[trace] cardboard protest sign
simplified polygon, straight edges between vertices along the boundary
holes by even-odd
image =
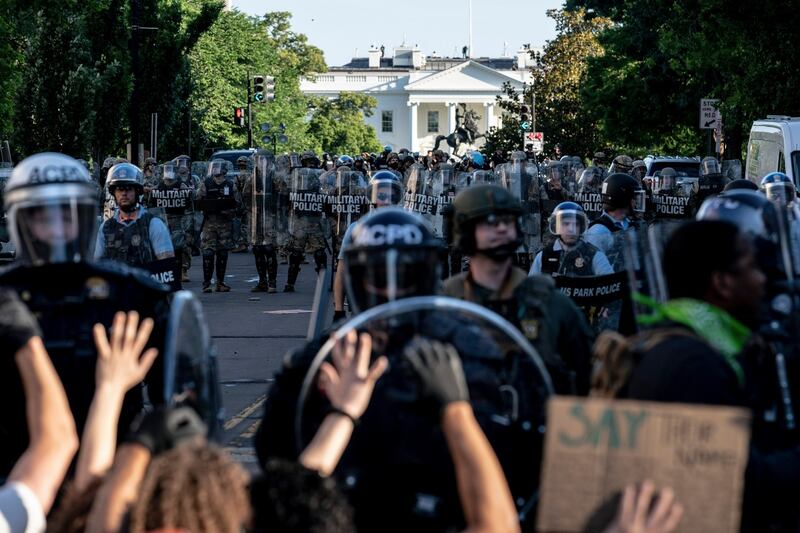
[[[692,533],[734,533],[739,531],[744,475],[749,450],[750,416],[747,410],[738,408],[566,397],[553,397],[548,404],[548,418],[537,530],[544,532],[582,532],[590,517],[602,504],[627,485],[649,479],[658,487],[670,486],[686,510],[678,531]]]

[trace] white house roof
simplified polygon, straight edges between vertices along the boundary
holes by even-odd
[[[412,81],[404,89],[410,93],[419,92],[487,92],[496,93],[499,87],[508,82],[518,89],[522,89],[522,83],[518,78],[510,76],[471,60],[467,60],[460,64],[442,71],[436,72]]]

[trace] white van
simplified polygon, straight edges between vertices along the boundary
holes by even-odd
[[[794,182],[796,187],[800,184],[800,117],[794,117],[770,115],[766,119],[755,121],[752,126],[748,143],[745,178],[758,184],[767,173],[778,171],[786,173]]]

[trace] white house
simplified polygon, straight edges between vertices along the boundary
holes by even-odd
[[[382,144],[391,146],[396,151],[402,148],[423,152],[433,148],[438,135],[447,135],[455,131],[457,109],[462,115],[463,105],[478,114],[478,131],[482,134],[499,122],[496,98],[502,91],[503,84],[507,82],[521,91],[524,83],[531,80],[529,67],[532,61],[528,50],[521,50],[515,58],[454,58],[426,57],[417,48],[403,47],[395,49],[393,57],[387,59],[381,49],[371,49],[367,58],[355,58],[345,65],[331,68],[326,72],[301,81],[301,91],[306,94],[334,98],[341,92],[357,92],[371,94],[378,102],[374,115],[365,120],[374,127]],[[442,142],[440,149],[448,150],[447,142]],[[479,147],[483,142],[482,138],[475,143]]]

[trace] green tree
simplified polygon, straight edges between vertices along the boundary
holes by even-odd
[[[705,133],[697,125],[699,99],[709,97],[720,99],[729,158],[741,158],[743,141],[752,121],[770,113],[799,114],[800,108],[792,75],[800,66],[800,58],[792,48],[800,22],[800,10],[791,2],[746,3],[721,0],[568,0],[568,8],[585,7],[612,18],[615,24],[600,36],[607,53],[590,61],[590,72],[584,90],[587,102],[598,118],[603,134],[620,143],[672,152],[693,153],[705,151]]]
[[[543,132],[548,147],[561,143],[565,153],[587,156],[604,144],[597,122],[581,91],[588,73],[589,60],[603,56],[603,48],[598,41],[598,35],[611,26],[611,21],[605,17],[588,16],[584,8],[572,11],[560,10],[548,10],[547,15],[555,21],[557,34],[555,39],[547,42],[542,55],[535,55],[536,66],[533,70],[534,83],[531,90],[535,90],[537,129]],[[532,101],[526,93],[526,101]]]
[[[315,110],[308,126],[308,132],[312,143],[310,147],[316,150],[333,154],[359,154],[365,151],[370,152],[381,152],[381,145],[374,128],[366,124],[364,118],[372,115],[374,109],[377,105],[377,100],[369,95],[356,93],[343,92],[335,99],[316,98],[313,102]]]
[[[307,38],[290,30],[290,13],[268,13],[263,17],[251,17],[234,10],[222,13],[218,19],[200,39],[190,55],[191,71],[194,86],[190,100],[193,124],[193,152],[207,154],[215,148],[232,148],[246,146],[247,134],[245,129],[232,125],[233,107],[247,107],[247,78],[257,74],[274,76],[276,81],[275,101],[253,105],[254,145],[261,146],[259,124],[266,122],[276,126],[280,123],[285,124],[289,143],[281,148],[289,150],[306,149],[310,142],[306,134],[307,101],[299,90],[300,77],[326,70],[321,50],[307,43]]]
[[[523,133],[520,127],[519,115],[522,95],[507,81],[503,86],[501,94],[496,97],[497,106],[502,110],[500,127],[491,127],[485,137],[485,142],[481,150],[485,155],[490,156],[497,152],[504,154],[523,148],[522,138]]]

